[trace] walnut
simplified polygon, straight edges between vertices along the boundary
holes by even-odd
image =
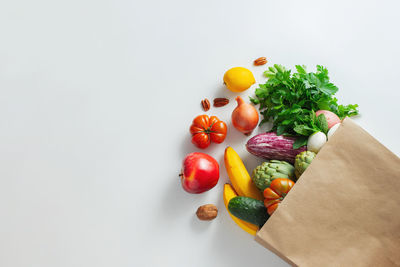
[[[215,205],[211,204],[205,204],[207,205],[203,205],[198,208],[196,213],[197,217],[201,220],[208,220],[206,221],[212,220],[217,217],[218,211],[218,209]]]

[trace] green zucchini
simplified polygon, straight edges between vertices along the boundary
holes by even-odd
[[[257,225],[261,228],[269,217],[266,207],[264,205],[263,201],[247,197],[242,196],[238,196],[233,198],[229,201],[228,208],[229,212],[236,217],[247,222]]]

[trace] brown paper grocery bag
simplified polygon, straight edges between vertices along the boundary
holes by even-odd
[[[400,266],[400,159],[381,144],[364,130],[347,117],[338,129],[335,134],[321,150],[313,161],[275,212],[256,235],[256,241],[272,251],[292,265],[297,266]]]

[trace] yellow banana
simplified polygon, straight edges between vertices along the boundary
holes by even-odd
[[[252,235],[255,235],[259,228],[255,225],[244,221],[236,217],[230,213],[228,209],[228,205],[230,200],[231,199],[237,196],[237,195],[233,188],[230,184],[225,184],[224,187],[223,197],[225,206],[228,211],[229,214],[234,221],[235,221],[237,225],[245,231]]]
[[[225,151],[224,158],[226,170],[234,189],[235,189],[239,196],[244,196],[249,197],[260,200],[263,200],[263,196],[259,190],[252,181],[251,178],[238,154],[231,147],[227,147]]]

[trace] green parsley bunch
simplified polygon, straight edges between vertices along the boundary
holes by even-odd
[[[328,70],[322,66],[317,65],[317,72],[307,72],[305,66],[295,65],[297,72],[292,74],[291,71],[280,65],[276,64],[263,73],[268,79],[265,84],[260,84],[258,89],[255,92],[255,98],[250,98],[251,102],[259,105],[260,112],[263,116],[261,124],[266,122],[272,120],[273,124],[272,131],[276,131],[277,135],[300,136],[294,145],[294,149],[307,144],[307,138],[315,132],[320,131],[326,133],[328,130],[328,126],[325,116],[322,114],[316,117],[315,111],[320,110],[329,110],[336,114],[342,119],[347,116],[351,117],[358,114],[357,104],[351,105],[339,105],[334,95],[339,89],[329,81]]]

